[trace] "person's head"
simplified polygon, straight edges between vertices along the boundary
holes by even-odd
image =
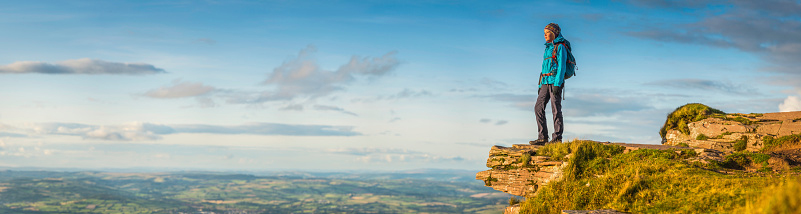
[[[559,35],[561,30],[560,29],[559,25],[554,23],[550,23],[545,27],[544,32],[544,37],[546,41],[547,42],[551,42]]]

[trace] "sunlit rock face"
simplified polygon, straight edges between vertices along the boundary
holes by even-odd
[[[727,152],[731,152],[739,150],[752,151],[759,151],[764,146],[762,139],[767,136],[778,138],[784,136],[801,133],[801,112],[779,112],[781,113],[747,114],[728,114],[723,118],[709,118],[695,122],[688,123],[689,134],[687,134],[675,129],[668,130],[665,136],[666,140],[663,144],[677,146],[684,145],[692,147],[711,149]],[[736,146],[738,142],[745,142],[745,145]]]
[[[486,166],[492,169],[476,173],[476,179],[484,181],[486,186],[491,187],[496,190],[519,196],[533,196],[540,187],[545,185],[549,182],[562,178],[562,170],[568,163],[561,161],[552,161],[549,157],[541,156],[537,156],[537,151],[541,146],[518,144],[511,147],[493,146],[490,151]]]

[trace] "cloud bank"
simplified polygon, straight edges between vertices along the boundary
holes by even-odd
[[[37,123],[16,127],[5,125],[0,128],[1,133],[8,135],[28,136],[35,135],[57,135],[78,136],[84,139],[119,141],[148,141],[161,139],[164,135],[184,133],[227,134],[275,135],[290,136],[356,136],[362,134],[354,131],[352,126],[306,125],[267,123],[251,123],[239,125],[229,126],[198,124],[187,124],[169,125],[135,122],[121,125],[93,125],[74,123]]]
[[[779,0],[753,1],[740,0],[724,1],[709,0],[705,1],[685,0],[641,0],[631,2],[636,5],[648,7],[697,10],[696,14],[706,14],[700,20],[689,23],[670,25],[653,25],[644,30],[629,32],[632,36],[660,41],[699,44],[704,45],[728,48],[734,48],[759,55],[770,65],[766,67],[767,71],[786,73],[801,74],[801,29],[801,21],[798,17],[801,10],[801,3],[797,1]]]
[[[166,73],[163,69],[144,63],[128,63],[112,62],[94,59],[84,58],[80,59],[68,60],[52,64],[51,63],[32,61],[23,61],[17,62],[7,65],[0,66],[0,73],[12,73],[16,74],[29,73],[56,74],[89,74],[140,75],[151,74]]]

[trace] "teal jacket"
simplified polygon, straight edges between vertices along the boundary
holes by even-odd
[[[539,84],[539,88],[540,87],[545,84],[552,84],[555,86],[559,86],[561,87],[564,83],[564,75],[566,70],[567,51],[565,48],[570,46],[570,44],[560,33],[552,43],[545,43],[545,50],[543,58],[542,70],[540,75],[544,74],[553,73],[553,75],[549,76],[541,76]],[[568,46],[559,45],[557,46],[556,57],[557,62],[554,62],[552,58],[554,46],[554,44],[563,42]]]

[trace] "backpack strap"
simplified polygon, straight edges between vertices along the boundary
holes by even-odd
[[[570,51],[570,48],[562,42],[558,43],[556,43],[555,42],[553,51],[551,57],[545,58],[546,59],[552,59],[552,62],[557,64],[558,67],[557,53],[557,49],[559,45],[562,45],[563,48],[568,48],[567,51]],[[568,58],[569,59],[565,59],[567,64],[577,64],[573,61],[572,61]]]
[[[564,49],[566,46],[563,42],[561,43],[556,43],[554,44],[554,48],[552,54],[552,56],[548,58],[553,60],[551,61],[555,63],[556,63],[558,67],[558,62],[557,57],[556,55],[558,46],[561,45]],[[562,95],[563,100],[566,100],[565,95],[565,84],[564,82],[561,88],[562,90],[561,97]],[[569,65],[569,63],[574,63],[567,59],[566,60],[566,61]],[[568,50],[569,52],[569,49]]]
[[[565,47],[565,44],[560,42],[561,43],[555,43],[554,46],[551,57],[545,59],[552,59],[551,61],[554,63],[556,63],[558,67],[557,53],[557,49],[559,45],[563,45],[561,46]],[[568,62],[569,64],[569,60],[567,60]]]

